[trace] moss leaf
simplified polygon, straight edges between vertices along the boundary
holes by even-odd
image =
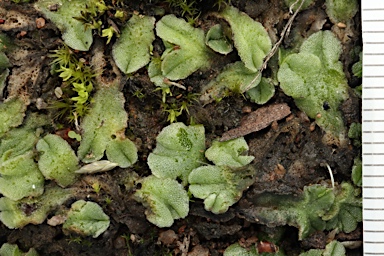
[[[310,117],[316,120],[316,123],[335,141],[339,144],[345,145],[346,139],[346,129],[343,122],[342,116],[339,110],[339,105],[348,98],[348,84],[341,63],[338,59],[341,51],[341,44],[330,31],[320,31],[309,37],[302,45],[299,53],[287,56],[281,64],[278,74],[278,78],[280,85],[284,93],[294,98],[296,105]],[[326,103],[329,107],[323,108]]]
[[[161,87],[169,87],[169,85],[168,85],[164,82],[166,78],[163,74],[161,70],[161,67],[162,63],[160,58],[152,58],[152,59],[148,66],[148,75],[150,79],[150,81],[154,83],[156,86]]]
[[[7,68],[10,67],[11,67],[11,65],[8,58],[5,54],[6,53],[0,52],[0,71],[2,71]]]
[[[51,210],[57,206],[63,204],[71,195],[70,190],[57,187],[48,187],[42,196],[33,198],[25,198],[19,201],[15,201],[5,197],[0,198],[0,219],[8,228],[12,229],[17,228],[21,228],[29,224],[35,224],[35,225],[43,223],[46,218]],[[30,209],[26,214],[25,209]]]
[[[175,179],[179,176],[185,185],[187,182],[188,176],[191,171],[201,165],[204,160],[205,140],[204,127],[200,125],[187,126],[182,123],[173,123],[163,129],[156,139],[157,143],[156,147],[148,157],[148,164],[154,176],[161,178],[168,178]]]
[[[245,248],[240,245],[239,243],[235,243],[226,248],[224,252],[223,256],[257,256],[261,255],[268,256],[283,256],[285,255],[283,251],[281,250],[280,250],[276,252],[263,252],[259,253],[257,248],[259,247],[257,245],[253,245]]]
[[[263,62],[264,57],[268,54],[272,46],[271,41],[267,32],[260,22],[258,22],[249,17],[248,15],[231,6],[227,6],[220,14],[230,25],[233,33],[233,40],[236,48],[241,59],[244,63],[246,68],[250,69],[254,73],[258,71],[261,67]]]
[[[106,148],[106,154],[108,159],[112,162],[123,168],[126,168],[131,166],[138,160],[137,149],[134,143],[130,140],[126,138],[116,138],[111,141],[108,144]]]
[[[79,159],[86,163],[93,162],[99,160],[103,157],[108,144],[115,138],[120,136],[120,134],[126,129],[128,117],[124,107],[125,100],[122,93],[115,88],[110,87],[108,88],[101,88],[95,93],[93,105],[81,124],[81,128],[83,132],[81,142],[78,151],[78,155]]]
[[[147,207],[146,214],[148,220],[159,227],[170,227],[173,223],[175,219],[183,218],[187,216],[189,211],[189,198],[187,193],[184,189],[183,186],[176,181],[168,178],[160,179],[152,175],[143,179],[141,189],[137,190],[134,195],[135,199]]]
[[[64,0],[39,0],[34,5],[37,10],[43,13],[46,17],[54,22],[57,27],[61,30],[63,39],[68,46],[74,49],[82,51],[88,51],[93,41],[92,30],[80,21],[73,18],[81,16],[81,10],[86,9],[86,1],[82,0],[74,0],[70,1]],[[49,7],[57,4],[59,7],[57,11],[51,11]]]
[[[96,238],[101,234],[109,227],[110,221],[109,216],[104,213],[102,208],[96,203],[92,202],[87,202],[83,200],[79,200],[71,205],[71,208],[67,215],[67,219],[63,225],[63,230],[67,231],[71,231],[82,235],[91,236],[94,238]]]
[[[191,172],[188,178],[189,184],[189,191],[197,198],[204,199],[205,210],[218,214],[226,212],[228,208],[237,202],[241,198],[243,191],[249,187],[253,182],[252,173],[255,171],[250,168],[233,169],[225,166],[217,166],[210,165],[206,166],[202,166],[195,169]]]
[[[35,249],[33,248],[29,249],[29,251],[25,253],[20,250],[17,244],[13,244],[5,243],[1,246],[0,251],[0,255],[3,256],[37,256],[39,255]]]
[[[114,45],[112,52],[113,57],[117,65],[124,73],[128,74],[136,71],[144,66],[149,63],[150,57],[150,53],[152,45],[152,41],[155,39],[154,30],[153,32],[154,27],[155,19],[151,17],[133,14],[131,18],[124,26],[120,37]]]
[[[361,187],[362,185],[362,162],[359,156],[354,159],[354,164],[352,168],[352,175],[351,177],[353,182],[356,186]]]
[[[73,150],[67,142],[59,136],[50,134],[43,137],[45,138],[40,139],[35,148],[41,153],[38,163],[39,168],[42,173],[46,179],[55,180],[60,186],[65,187],[74,183],[76,179],[76,174],[75,172],[78,168],[78,160]]]
[[[233,255],[242,256],[258,256],[259,254],[256,246],[251,246],[253,247],[248,250],[247,248],[243,248],[239,243],[235,243],[226,248],[226,249],[224,252],[223,256],[235,256]]]
[[[343,22],[347,22],[353,18],[357,12],[359,8],[358,1],[356,0],[326,0],[325,2],[326,8],[326,12],[333,23]]]
[[[362,202],[361,198],[356,197],[354,187],[350,184],[346,182],[343,182],[340,187],[336,187],[336,197],[334,203],[328,213],[322,217],[327,221],[327,228],[328,230],[336,228],[346,233],[349,233],[353,231],[357,228],[358,223],[362,221]]]
[[[33,156],[33,152],[29,151],[22,155],[17,156],[10,159],[0,164],[0,193],[9,198],[13,200],[19,200],[22,198],[30,196],[38,196],[42,194],[44,190],[44,177],[39,170],[37,165],[34,161]]]
[[[346,251],[345,248],[340,242],[336,241],[332,241],[326,245],[325,249],[312,249],[306,252],[300,254],[299,256],[342,256],[346,255]]]
[[[22,99],[17,97],[13,97],[0,104],[0,137],[1,137],[8,131],[13,127],[17,127],[18,126],[22,123],[24,118],[26,107],[25,103]]]
[[[287,195],[276,195],[268,193],[262,194],[253,200],[255,206],[248,209],[244,209],[243,212],[248,220],[256,220],[256,222],[272,227],[277,226],[288,225],[297,227],[299,230],[299,240],[301,240],[310,234],[316,231],[323,231],[326,227],[326,223],[322,218],[332,206],[335,200],[335,196],[333,190],[320,185],[306,186],[302,195],[298,197]]]
[[[222,26],[223,25],[217,24],[210,28],[208,32],[207,33],[205,40],[206,45],[210,47],[213,50],[217,52],[225,55],[231,52],[232,52],[233,48],[232,44],[229,40],[224,33]]]
[[[162,54],[162,72],[164,76],[171,80],[175,80],[184,79],[197,70],[201,68],[209,66],[209,56],[210,58],[209,50],[205,44],[204,35],[203,30],[193,27],[184,20],[173,15],[165,15],[156,25],[156,32],[158,36],[168,43],[173,44]]]
[[[202,91],[202,95],[199,99],[205,104],[206,104],[224,97],[230,92],[241,94],[248,90],[257,86],[261,80],[261,76],[258,72],[254,72],[245,67],[244,63],[239,61],[234,63],[228,64],[218,76],[207,85],[203,87]]]
[[[30,113],[26,119],[25,123],[20,127],[14,128],[9,131],[1,138],[0,143],[0,153],[1,161],[5,162],[5,161],[15,157],[23,154],[33,149],[39,138],[39,134],[42,132],[41,126],[43,126],[50,122],[47,116]]]
[[[248,156],[244,155],[249,149],[244,137],[239,138],[223,142],[215,141],[213,142],[211,147],[206,150],[205,156],[217,166],[225,166],[233,168],[242,167],[248,164],[253,161],[254,157],[252,156]]]
[[[275,87],[272,82],[268,79],[263,77],[260,82],[257,86],[247,91],[247,94],[251,101],[261,105],[266,103],[274,96],[275,92]]]

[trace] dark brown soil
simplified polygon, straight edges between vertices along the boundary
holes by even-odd
[[[353,158],[360,153],[360,149],[353,146],[342,148],[322,143],[323,132],[318,126],[313,130],[313,122],[297,109],[292,99],[286,96],[276,86],[276,95],[266,104],[287,103],[292,111],[291,115],[259,131],[245,136],[249,146],[249,155],[256,156],[253,163],[256,173],[256,181],[244,194],[241,200],[226,213],[218,215],[205,211],[201,199],[190,203],[190,212],[187,218],[176,221],[171,228],[158,228],[146,220],[143,206],[130,198],[137,187],[127,185],[133,171],[140,177],[148,176],[150,171],[146,163],[147,156],[156,145],[156,135],[169,123],[161,105],[161,94],[149,80],[146,70],[142,68],[131,77],[124,77],[125,108],[129,114],[128,137],[135,142],[139,150],[139,160],[132,169],[117,169],[101,174],[84,176],[74,186],[76,193],[66,206],[79,199],[91,200],[98,203],[111,219],[111,226],[98,239],[63,234],[60,226],[53,227],[46,224],[30,225],[18,230],[9,230],[0,222],[0,245],[6,242],[18,244],[22,251],[34,247],[42,255],[138,255],[221,255],[228,246],[239,241],[250,242],[259,237],[272,237],[277,233],[284,234],[278,245],[288,255],[296,255],[304,250],[312,248],[325,248],[328,232],[316,232],[303,241],[297,241],[297,228],[287,227],[271,228],[257,223],[243,214],[244,209],[251,208],[254,197],[264,192],[299,195],[304,186],[330,180],[325,163],[329,165],[337,182],[350,179]],[[19,89],[29,94],[32,101],[27,112],[50,112],[38,106],[41,101],[49,103],[54,96],[53,89],[61,83],[60,78],[51,75],[49,53],[62,44],[59,30],[48,20],[43,28],[37,29],[35,20],[42,16],[33,9],[30,4],[16,4],[9,0],[0,1],[0,7],[8,12],[14,12],[13,23],[2,31],[26,52],[21,56],[9,56],[12,63],[11,74],[19,74]],[[189,108],[189,114],[185,113],[177,119],[187,124],[191,118],[205,126],[208,147],[212,140],[220,138],[224,132],[239,126],[243,116],[260,107],[240,95],[234,95],[216,103],[212,103],[205,106],[196,101]],[[288,9],[281,0],[232,0],[230,3],[262,23],[275,43],[279,37],[280,33],[287,21]],[[313,7],[300,13],[296,18],[290,34],[283,42],[283,47],[295,47],[294,35],[298,34],[305,38],[314,32],[314,22],[325,18],[324,1],[320,0]],[[338,33],[343,43],[342,61],[350,86],[354,87],[360,83],[351,73],[351,65],[359,59],[349,53],[354,46],[361,45],[360,21],[358,13],[351,31]],[[224,56],[218,56],[209,70],[197,71],[182,82],[189,92],[196,93],[221,70],[224,65],[238,59],[237,52]],[[166,1],[153,0],[149,1],[124,1],[124,8],[130,12],[136,11],[146,15],[154,15],[155,8],[164,8],[166,13],[180,14],[180,10],[169,7]],[[360,100],[351,94],[351,98],[342,107],[347,127],[353,122],[360,122]],[[204,29],[214,18],[209,14],[217,7],[202,3],[202,13],[195,24]],[[362,240],[361,225],[357,230],[349,234],[339,234],[341,240]],[[102,43],[107,61],[111,61],[111,44],[105,47],[104,40],[96,35],[94,44]],[[186,92],[176,88],[168,101],[176,102],[186,96]],[[164,49],[160,39],[155,39],[154,51],[158,54]],[[92,60],[92,51],[77,54],[88,61]],[[97,181],[102,186],[98,195],[90,186]],[[63,120],[54,120],[54,122],[63,124],[65,128],[73,128],[73,124]],[[333,25],[327,18],[322,29],[330,29]],[[103,73],[106,78],[112,73],[110,64]],[[58,132],[58,124],[52,124],[50,133]],[[133,95],[139,90],[144,94],[143,99]],[[359,255],[360,249],[347,252],[351,255]],[[6,89],[0,100],[7,98],[10,92]],[[0,19],[7,16],[0,11]],[[267,68],[266,73],[272,73],[271,68]],[[79,146],[72,140],[73,147]],[[354,37],[347,37],[348,32]]]

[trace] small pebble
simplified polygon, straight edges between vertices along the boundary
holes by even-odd
[[[37,18],[35,22],[36,22],[36,27],[39,29],[43,28],[44,26],[45,28],[45,19],[41,17],[39,18]]]
[[[249,106],[244,106],[242,109],[242,113],[251,113],[252,112],[252,108]]]
[[[36,103],[37,110],[38,108],[39,110],[48,108],[48,104],[41,98],[37,98]]]
[[[316,127],[316,123],[314,122],[313,121],[310,125],[309,129],[312,133],[314,131]]]
[[[62,89],[60,87],[56,87],[54,90],[55,96],[60,99],[62,97],[63,93]]]
[[[294,115],[292,114],[287,117],[286,118],[286,122],[291,121],[294,117]]]
[[[67,219],[66,216],[59,215],[55,215],[57,216],[54,216],[47,220],[47,224],[51,226],[55,226],[63,224],[66,220]]]
[[[278,122],[277,121],[273,121],[271,125],[272,130],[277,131],[278,129]]]
[[[125,247],[126,247],[126,241],[124,237],[120,236],[116,238],[113,243],[115,249],[121,249]]]
[[[340,28],[346,28],[346,24],[341,22],[340,22],[336,25]]]
[[[189,251],[187,255],[190,256],[209,256],[210,254],[209,255],[209,250],[208,248],[204,248],[204,247],[200,245],[196,245],[190,252]]]
[[[161,232],[159,235],[158,241],[167,246],[173,244],[178,238],[177,234],[172,230],[166,230],[168,231]]]

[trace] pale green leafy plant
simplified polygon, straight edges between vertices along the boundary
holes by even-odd
[[[55,180],[57,184],[63,187],[73,184],[76,180],[76,176],[77,176],[75,172],[78,168],[78,160],[73,150],[69,144],[63,139],[59,136],[50,134],[43,137],[45,138],[40,139],[36,146],[37,151],[40,153],[38,164],[40,170],[46,179]]]
[[[260,71],[262,67],[264,59],[270,51],[272,46],[271,40],[267,32],[262,25],[234,7],[227,6],[219,15],[229,23],[231,31],[233,35],[232,39],[242,62],[229,63],[218,76],[202,89],[202,95],[200,99],[205,105],[215,100],[220,100],[231,92],[242,94],[258,86],[261,80],[261,75]],[[274,91],[270,86],[263,84],[258,91],[252,91],[252,96],[258,101],[257,93],[267,95],[260,102],[262,102],[273,96]]]
[[[170,84],[166,82],[168,80],[162,73],[161,67],[162,63],[162,62],[160,58],[153,57],[151,61],[148,66],[148,75],[150,79],[151,83],[152,82],[158,87],[162,88],[163,92],[163,95],[162,102],[165,102],[165,98],[167,94],[172,95],[170,89]]]
[[[71,208],[67,214],[67,218],[63,225],[63,231],[67,232],[71,231],[82,235],[89,236],[96,238],[106,230],[107,230],[110,224],[109,216],[104,213],[102,208],[96,203],[92,202],[87,202],[83,200],[78,200],[71,205]]]
[[[257,73],[255,73],[246,68],[243,62],[238,61],[234,63],[228,64],[220,74],[213,80],[202,89],[202,96],[200,97],[200,101],[205,104],[207,104],[215,100],[217,101],[221,99],[227,95],[231,92],[241,94],[245,92],[245,91],[258,85],[261,79],[261,75],[257,77]]]
[[[223,28],[222,24],[217,24],[215,25],[209,29],[205,38],[205,42],[207,46],[208,46],[213,50],[221,54],[228,54],[233,51],[233,46],[231,41],[229,39],[225,34]]]
[[[205,209],[217,214],[226,212],[228,208],[240,199],[243,191],[252,184],[254,171],[251,167],[245,168],[253,159],[253,157],[244,155],[248,149],[248,145],[243,138],[225,142],[214,142],[211,148],[206,151],[206,157],[217,165],[203,165],[205,160],[204,156],[205,142],[204,127],[200,125],[193,125],[187,126],[182,123],[173,123],[162,130],[158,136],[156,148],[148,157],[148,164],[152,172],[151,176],[143,179],[142,186],[135,194],[135,199],[144,204],[147,208],[146,214],[149,221],[160,227],[167,227],[173,224],[174,219],[183,218],[188,215],[188,194],[183,187],[189,185],[189,192],[198,198],[205,199]],[[181,178],[182,184],[177,183],[176,178]]]
[[[0,191],[4,196],[13,200],[19,200],[25,197],[38,196],[42,194],[44,190],[44,177],[39,170],[37,165],[34,160],[34,155],[32,151],[28,151],[28,152],[5,161],[0,163]]]
[[[224,166],[232,168],[244,167],[253,161],[254,157],[245,155],[249,149],[244,137],[239,138],[223,142],[215,141],[212,143],[211,147],[206,150],[205,155],[207,159],[211,161],[217,166]]]
[[[348,233],[354,230],[362,219],[361,214],[361,199],[356,192],[352,185],[348,183],[343,183],[340,185],[336,185],[334,189],[319,185],[306,186],[302,195],[298,196],[286,195],[276,195],[269,193],[265,193],[260,195],[252,201],[255,206],[248,209],[243,210],[245,215],[253,219],[257,219],[258,223],[270,226],[275,226],[288,225],[297,227],[299,230],[299,240],[302,240],[315,231],[319,231],[335,229]]]
[[[248,15],[231,6],[228,6],[219,14],[229,23],[233,33],[233,41],[236,48],[241,59],[244,63],[246,68],[255,73],[260,69],[263,63],[263,59],[269,52],[271,50],[272,44],[267,32],[260,22],[258,22],[249,17]]]
[[[71,197],[71,191],[67,189],[63,189],[58,187],[49,187],[45,190],[44,194],[39,197],[31,197],[22,199],[18,201],[15,201],[9,198],[5,197],[0,198],[0,219],[9,229],[21,228],[29,224],[33,224],[37,225],[43,223],[46,218],[51,211],[56,207],[62,204]]]
[[[204,161],[205,140],[204,129],[202,125],[187,126],[182,123],[173,123],[163,129],[156,139],[157,143],[156,147],[148,157],[148,163],[153,175],[159,178],[168,178],[175,179],[178,177],[180,178],[185,186],[188,181],[188,175],[193,169],[201,165]]]
[[[265,252],[259,253],[257,247],[258,246],[250,246],[250,248],[246,248],[242,247],[239,243],[235,243],[226,248],[226,249],[223,254],[223,256],[262,256],[285,256],[284,252],[283,252],[280,250],[276,252]]]
[[[154,31],[153,32],[154,27],[155,19],[151,17],[133,14],[130,20],[126,23],[122,29],[121,36],[113,46],[112,55],[117,65],[124,73],[128,74],[136,71],[149,63],[150,59],[150,54],[152,47],[152,42],[155,38]]]
[[[351,177],[353,182],[356,186],[361,187],[362,185],[362,162],[360,157],[356,157],[354,160],[354,164],[352,168],[352,177]]]
[[[330,19],[333,23],[344,22],[349,22],[356,14],[359,8],[359,5],[357,0],[326,0],[325,3],[326,7],[326,11]]]
[[[135,145],[132,141],[127,138],[123,138],[117,137],[116,138],[108,143],[106,149],[106,153],[107,157],[111,162],[116,163],[117,163],[119,167],[126,168],[132,166],[138,159],[137,153],[137,149]]]
[[[26,105],[24,101],[20,98],[18,97],[11,97],[13,98],[9,98],[1,104],[0,105],[0,137],[2,136],[13,127],[16,127],[20,125],[23,121],[25,115],[24,113],[26,110]]]
[[[35,113],[30,113],[21,127],[13,128],[2,136],[0,142],[0,158],[2,162],[4,162],[15,157],[23,154],[34,149],[34,147],[38,140],[41,132],[43,131],[41,127],[49,123],[50,121],[48,117],[44,115],[39,115]]]
[[[243,191],[249,187],[254,182],[253,177],[254,170],[250,167],[245,167],[255,158],[251,156],[242,155],[248,150],[248,146],[243,137],[225,142],[215,141],[209,149],[204,153],[208,160],[212,161],[216,165],[208,165],[199,167],[195,169],[190,173],[188,178],[189,186],[189,191],[197,198],[204,199],[204,203],[206,211],[211,211],[216,214],[223,213],[241,198]]]
[[[57,27],[61,30],[63,39],[68,46],[74,49],[82,51],[88,51],[93,41],[92,33],[92,29],[84,26],[84,23],[74,18],[81,15],[80,11],[86,9],[86,1],[82,0],[74,0],[70,1],[64,0],[59,0],[55,1],[49,0],[40,0],[35,3],[35,8],[43,13],[46,17],[54,22]],[[50,6],[56,4],[60,7],[55,11],[50,10]]]
[[[124,104],[125,100],[123,95],[117,88],[111,87],[101,87],[95,94],[94,99],[94,103],[91,107],[89,114],[85,116],[83,121],[81,124],[81,129],[83,130],[82,139],[78,151],[78,157],[85,163],[90,163],[99,160],[104,156],[104,152],[107,151],[107,157],[117,162],[115,163],[122,167],[127,167],[133,164],[137,159],[137,150],[133,142],[126,138],[125,137],[124,132],[127,125],[128,116],[124,108]]]
[[[206,166],[202,166],[195,169],[190,173],[188,181],[190,182],[189,191],[197,198],[204,199],[204,206],[205,210],[210,211],[216,214],[220,214],[225,212],[242,197],[242,193],[254,182],[253,177],[254,170],[251,168],[232,168],[225,166],[219,166],[210,165]]]
[[[344,181],[341,185],[336,187],[334,192],[335,194],[335,199],[334,203],[331,208],[327,213],[327,214],[322,216],[323,220],[327,221],[326,228],[329,230],[337,228],[337,229],[346,233],[349,233],[353,231],[357,228],[358,223],[362,221],[362,202],[361,198],[356,197],[359,195],[359,190],[355,190],[355,188],[350,184]]]
[[[345,256],[346,254],[346,250],[345,248],[340,242],[336,241],[332,241],[326,245],[325,249],[312,249],[306,252],[300,254],[299,256]]]
[[[24,252],[20,250],[17,244],[13,244],[5,243],[1,246],[0,251],[0,255],[3,256],[37,256],[39,255],[35,249],[33,248],[29,249],[28,252],[24,253]]]
[[[268,78],[262,77],[260,82],[256,87],[252,88],[246,92],[251,101],[256,103],[262,105],[266,103],[274,96],[275,92],[275,86],[270,78]]]
[[[348,98],[348,84],[339,58],[341,51],[341,45],[338,39],[329,31],[320,31],[309,37],[302,45],[299,53],[289,55],[283,59],[278,72],[278,78],[280,85],[284,93],[294,98],[296,106],[316,121],[316,122],[336,144],[346,145],[347,141],[346,136],[346,129],[343,122],[342,116],[339,110],[339,105]],[[324,108],[324,104],[326,104],[330,107]]]
[[[0,193],[14,200],[18,200],[24,197],[31,196],[38,196],[42,194],[44,190],[44,178],[34,160],[35,155],[33,151],[36,144],[42,131],[41,126],[42,126],[50,122],[46,116],[30,113],[24,124],[20,127],[14,128],[8,131],[1,137],[0,142]],[[13,111],[12,107],[6,111]]]
[[[167,178],[158,178],[152,175],[143,179],[141,183],[141,188],[134,193],[134,198],[148,208],[145,213],[149,221],[159,227],[169,227],[173,224],[174,220],[186,217],[189,211],[189,197],[183,186],[173,179]]]
[[[162,60],[161,69],[164,76],[171,80],[176,80],[183,79],[187,77],[198,69],[208,67],[210,60],[210,49],[205,45],[204,32],[202,29],[194,28],[184,20],[173,15],[166,15],[156,23],[156,33],[163,41],[167,42],[166,46],[167,48],[162,56]]]
[[[298,197],[287,195],[276,195],[269,193],[262,194],[253,200],[255,207],[243,210],[246,215],[258,220],[258,223],[267,225],[271,227],[276,226],[288,225],[296,227],[299,229],[299,240],[301,240],[310,234],[315,231],[324,230],[326,227],[326,223],[321,218],[332,206],[335,196],[333,190],[320,185],[306,186],[302,195]]]

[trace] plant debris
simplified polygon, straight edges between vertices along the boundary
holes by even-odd
[[[264,107],[259,108],[243,118],[239,127],[235,128],[224,133],[220,139],[220,141],[225,141],[233,139],[244,136],[253,132],[258,131],[269,126],[272,122],[280,120],[287,116],[291,113],[290,109],[288,105],[284,103],[275,104]]]

